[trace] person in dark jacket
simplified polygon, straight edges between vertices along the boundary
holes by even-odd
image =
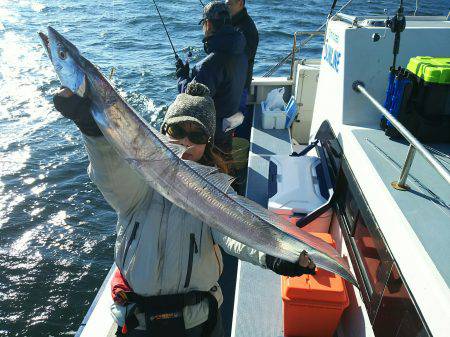
[[[201,22],[205,36],[203,40],[204,48],[207,56],[195,65],[191,72],[188,63],[184,63],[180,60],[176,63],[179,93],[184,92],[187,84],[193,80],[206,85],[209,89],[215,105],[216,113],[216,130],[215,145],[226,154],[231,153],[231,132],[225,131],[227,124],[225,120],[238,112],[247,74],[248,61],[245,50],[245,37],[231,25],[231,15],[226,5],[218,1],[209,2],[204,8]]]
[[[245,6],[245,0],[226,0],[225,3],[229,8],[232,18],[232,26],[241,31],[246,39],[246,54],[248,58],[248,64],[246,81],[241,99],[239,110],[244,114],[245,118],[243,123],[236,130],[238,136],[249,140],[252,117],[252,113],[247,108],[247,98],[253,75],[254,60],[259,42],[259,35],[255,23],[249,15]]]

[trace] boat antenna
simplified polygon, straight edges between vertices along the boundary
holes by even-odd
[[[199,0],[200,4],[204,7],[205,7],[204,2],[203,4],[202,0]]]
[[[403,5],[403,0],[400,0],[400,5],[395,16],[391,19],[386,21],[386,26],[390,28],[391,32],[395,33],[394,43],[393,50],[393,60],[392,71],[395,71],[397,56],[399,51],[400,41],[400,34],[404,31],[406,24],[406,19],[403,13],[404,10]]]
[[[170,36],[167,29],[163,19],[161,15],[157,5],[155,1],[156,0],[152,0],[156,8],[158,14],[163,26],[169,41],[171,46],[176,60],[179,60],[179,57],[175,49]]]

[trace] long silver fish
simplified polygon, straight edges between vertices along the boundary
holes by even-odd
[[[80,96],[88,96],[92,101],[92,115],[106,139],[133,168],[142,175],[149,185],[170,201],[226,235],[265,253],[293,262],[297,262],[302,251],[306,250],[309,256],[317,266],[341,276],[353,284],[358,285],[345,260],[341,258],[335,249],[320,239],[292,225],[286,220],[244,197],[226,194],[231,182],[230,176],[217,172],[215,168],[202,166],[193,162],[180,159],[179,147],[169,144],[161,134],[142,119],[125,101],[96,67],[81,55],[77,48],[54,29],[48,26],[48,36],[43,33],[39,33],[47,53],[63,86]]]

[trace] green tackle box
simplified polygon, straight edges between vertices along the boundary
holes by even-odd
[[[422,142],[441,143],[446,143],[450,142],[450,57],[438,57],[418,56],[410,59],[406,69],[406,77],[411,80],[410,88],[406,88],[398,118],[401,123],[417,138]]]
[[[429,85],[433,84],[450,85],[450,57],[446,58],[436,58],[424,56],[419,56],[417,57],[411,58],[407,66],[407,70],[411,73],[415,75]]]

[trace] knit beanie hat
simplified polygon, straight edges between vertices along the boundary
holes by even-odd
[[[173,103],[170,105],[164,118],[163,127],[178,123],[190,121],[199,124],[207,135],[213,140],[216,126],[216,113],[213,100],[211,98],[209,89],[204,84],[193,81],[188,84],[185,92],[178,95]]]

